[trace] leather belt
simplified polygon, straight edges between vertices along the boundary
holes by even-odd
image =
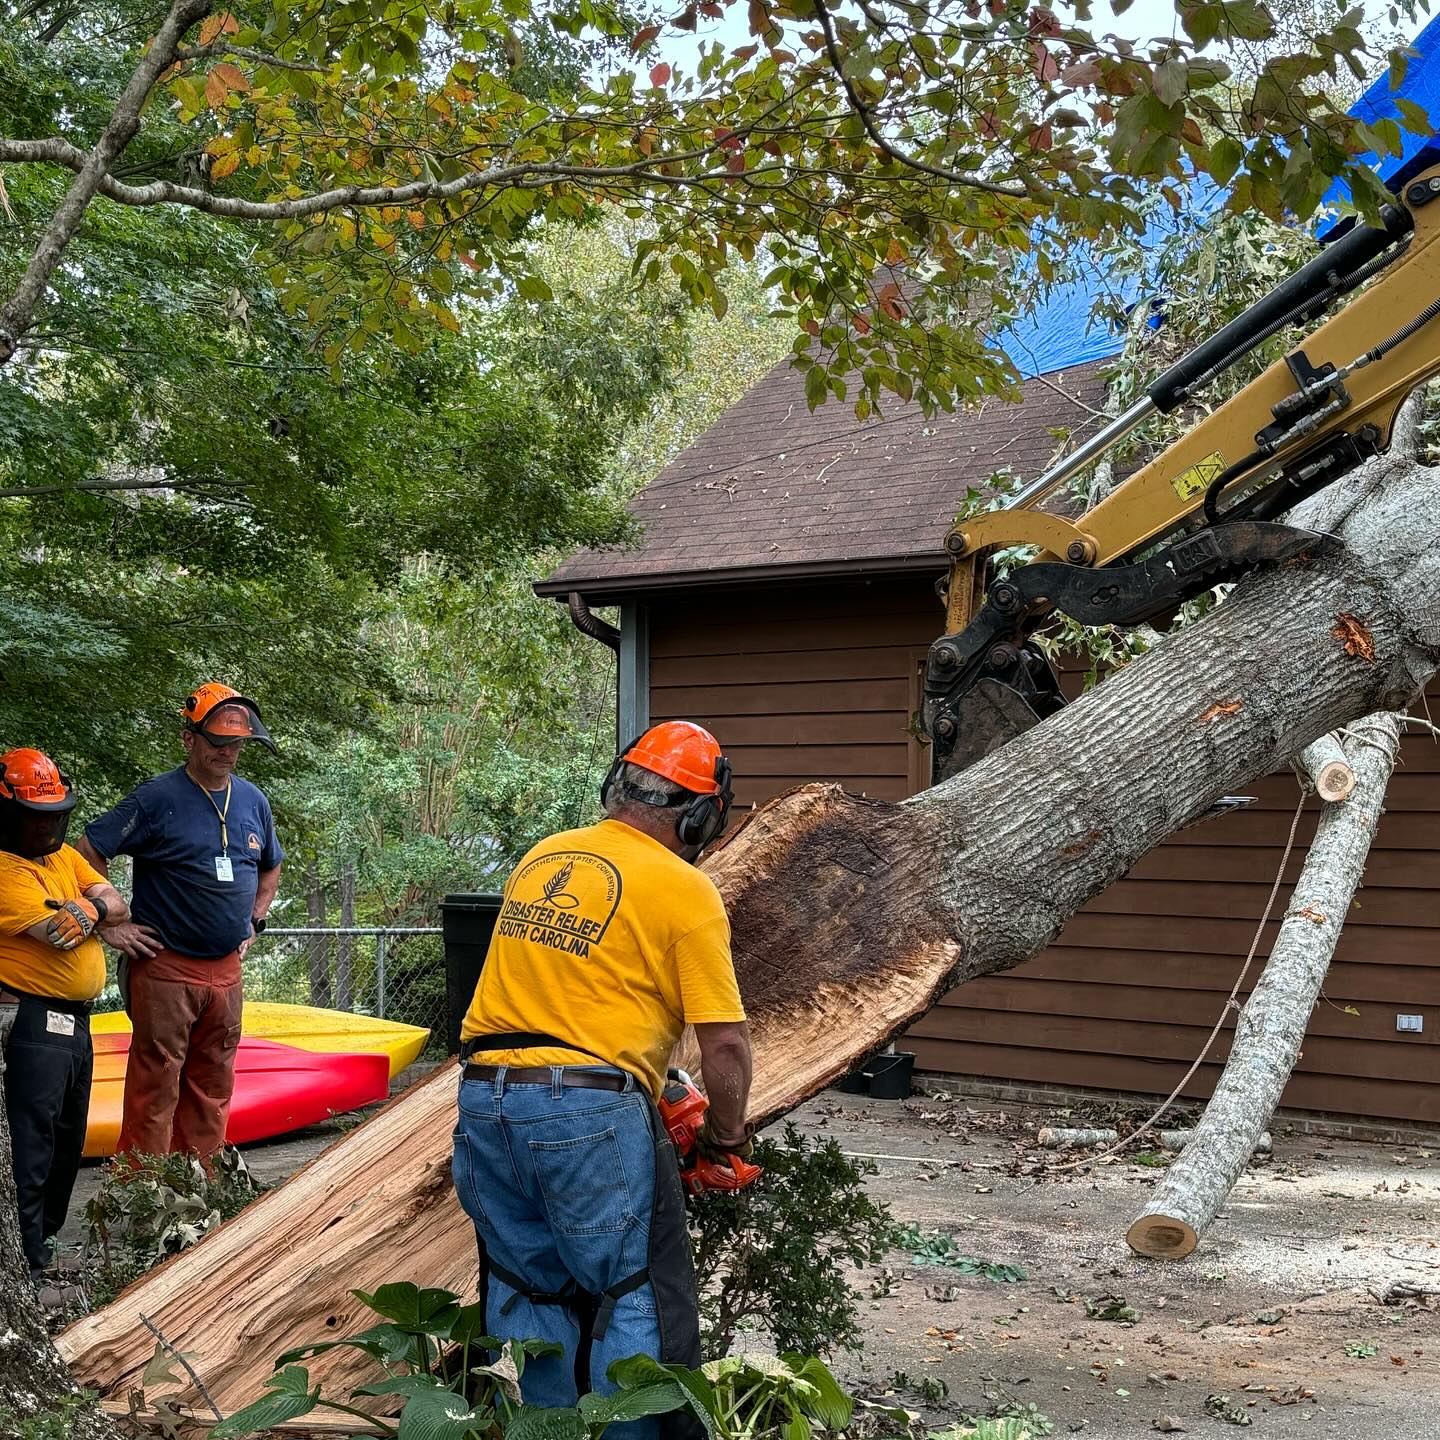
[[[631,1083],[630,1076],[602,1073],[569,1067],[525,1067],[467,1064],[464,1068],[464,1080],[495,1081],[503,1070],[506,1084],[525,1084],[552,1085],[554,1068],[560,1068],[562,1086],[569,1088],[584,1088],[620,1092],[624,1092]]]

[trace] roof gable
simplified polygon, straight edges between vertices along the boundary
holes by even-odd
[[[581,551],[535,587],[542,594],[637,591],[751,578],[762,572],[817,575],[905,569],[944,563],[942,540],[969,488],[983,488],[998,469],[1033,478],[1053,459],[1061,443],[1055,432],[1081,431],[1097,419],[1105,398],[1099,362],[1032,378],[1023,384],[1023,404],[990,399],[978,407],[925,418],[917,405],[893,403],[884,417],[858,422],[847,406],[831,403],[812,413],[805,404],[803,375],[783,360],[636,496],[630,510],[645,530],[637,548]]]

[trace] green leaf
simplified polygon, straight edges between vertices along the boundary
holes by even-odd
[[[304,1367],[290,1366],[269,1380],[270,1389],[264,1396],[232,1414],[209,1432],[219,1440],[225,1440],[267,1430],[309,1413],[320,1403],[320,1387],[309,1388],[309,1373]]]
[[[553,302],[554,295],[549,285],[540,277],[532,275],[521,275],[516,278],[515,283],[517,293],[526,299],[543,302]]]
[[[1404,120],[1405,128],[1414,134],[1427,137],[1435,134],[1435,130],[1424,108],[1405,98],[1396,96],[1394,102]]]
[[[1243,161],[1245,153],[1244,148],[1239,142],[1228,136],[1221,136],[1211,149],[1211,173],[1217,184],[1223,187],[1228,184]]]
[[[1168,108],[1182,100],[1188,90],[1188,68],[1184,59],[1170,59],[1158,66],[1153,73],[1152,84],[1155,93]]]
[[[592,1393],[582,1396],[579,1401],[579,1410],[586,1423],[595,1428],[671,1412],[687,1404],[685,1392],[673,1380],[662,1384],[648,1384],[603,1395]]]
[[[815,1356],[786,1355],[782,1357],[795,1368],[798,1374],[815,1387],[818,1396],[807,1407],[826,1429],[840,1431],[849,1426],[854,1412],[853,1400],[845,1392],[823,1361]]]
[[[408,1396],[431,1395],[442,1390],[452,1394],[457,1392],[436,1377],[427,1373],[389,1377],[366,1386],[356,1388],[353,1393],[357,1395],[378,1395],[395,1394]]]
[[[414,1352],[414,1339],[410,1333],[392,1324],[383,1324],[343,1339],[314,1343],[285,1352],[276,1361],[277,1368],[298,1360],[310,1358],[340,1347],[356,1348],[383,1361],[392,1363],[409,1358]]]
[[[805,384],[805,393],[808,406],[813,411],[825,400],[828,390],[826,369],[818,363],[807,372]]]
[[[1224,0],[1222,5],[1226,27],[1241,39],[1260,40],[1269,38],[1275,31],[1274,21],[1262,6],[1251,0]]]
[[[488,1412],[480,1409],[472,1409],[463,1397],[451,1391],[445,1390],[411,1396],[402,1410],[395,1440],[466,1440],[470,1433],[485,1417]]]
[[[576,1408],[552,1408],[524,1406],[505,1429],[506,1440],[587,1440],[588,1428],[586,1420]]]

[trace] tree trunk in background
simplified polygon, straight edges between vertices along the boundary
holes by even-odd
[[[20,1240],[9,1128],[3,1104],[4,1062],[0,1051],[0,1437],[22,1435],[22,1424],[43,1414],[65,1415],[73,1428],[53,1433],[73,1436],[75,1440],[121,1440],[117,1426],[97,1408],[82,1402],[80,1390],[50,1339],[31,1283]],[[49,1435],[50,1430],[36,1426],[36,1435]]]
[[[306,948],[310,1003],[317,1007],[328,1008],[332,1006],[332,997],[329,950],[331,937],[324,935],[308,936]],[[311,865],[305,876],[308,927],[312,929],[325,928],[328,923],[327,897],[316,867]]]
[[[704,864],[730,908],[735,959],[756,1053],[750,1119],[764,1123],[796,1105],[891,1040],[957,982],[1015,966],[1044,948],[1068,918],[1174,830],[1200,816],[1215,798],[1283,765],[1319,735],[1378,710],[1403,708],[1440,665],[1440,550],[1432,538],[1440,501],[1440,472],[1383,461],[1340,485],[1300,523],[1342,531],[1346,545],[1244,582],[1210,615],[1107,680],[1080,701],[952,780],[899,806],[847,796],[837,786],[807,786],[765,805]],[[119,1394],[151,1354],[132,1321],[141,1309],[181,1348],[195,1352],[222,1408],[251,1399],[254,1358],[327,1333],[314,1317],[353,1315],[349,1292],[399,1278],[437,1286],[474,1273],[473,1233],[454,1200],[449,1174],[455,1078],[446,1068],[335,1144],[318,1163],[132,1288],[121,1302],[67,1330],[61,1344],[82,1379]],[[312,1376],[343,1387],[370,1365],[338,1348],[313,1362]],[[393,1159],[375,1145],[381,1122],[408,1137]],[[332,1179],[366,1170],[364,1205]],[[285,1255],[285,1285],[273,1277],[275,1254]]]
[[[1190,1254],[1224,1203],[1273,1114],[1291,1074],[1373,840],[1399,744],[1400,717],[1383,713],[1360,723],[1343,749],[1356,783],[1349,797],[1325,806],[1271,955],[1238,1021],[1226,1066],[1189,1145],[1169,1169],[1126,1234],[1137,1253],[1174,1260]]]
[[[355,1007],[354,972],[355,935],[342,933],[336,939],[335,1006],[342,1011],[353,1011]],[[342,868],[339,879],[339,923],[343,930],[353,929],[355,924],[356,877],[353,862],[347,859]]]

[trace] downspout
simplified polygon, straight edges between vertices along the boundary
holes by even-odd
[[[621,639],[620,629],[601,618],[592,614],[582,594],[576,590],[567,595],[568,612],[573,623],[581,632],[619,654]]]

